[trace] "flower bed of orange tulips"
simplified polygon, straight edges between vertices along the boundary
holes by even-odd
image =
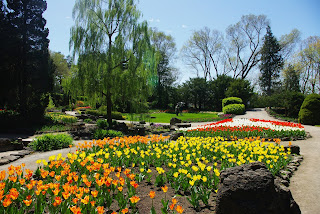
[[[237,139],[229,142],[220,137],[209,138],[195,137],[180,138],[176,141],[168,141],[166,137],[153,135],[149,137],[128,137],[91,141],[80,145],[75,153],[69,153],[67,157],[52,156],[47,160],[37,160],[38,168],[35,172],[26,169],[24,165],[15,167],[11,166],[8,170],[0,172],[0,213],[61,213],[65,214],[72,213],[164,213],[182,213],[211,212],[210,207],[213,207],[214,196],[218,189],[220,170],[230,167],[256,161],[264,162],[271,171],[275,174],[290,161],[290,153],[285,152],[283,146],[278,145],[279,139],[272,143],[259,138]]]

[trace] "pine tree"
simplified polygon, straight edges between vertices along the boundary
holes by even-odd
[[[259,84],[263,92],[267,95],[271,95],[280,83],[279,79],[280,75],[280,70],[282,69],[283,65],[283,59],[280,52],[281,48],[277,40],[273,35],[270,26],[268,26],[266,35],[264,37],[264,42],[260,52],[261,56],[261,60],[259,68],[260,68],[260,73],[261,75],[259,79]]]
[[[3,101],[0,105],[6,105],[19,111],[24,116],[30,117],[23,119],[37,118],[43,115],[43,111],[47,103],[42,103],[41,96],[49,90],[52,83],[52,78],[49,72],[48,65],[48,45],[49,41],[47,38],[49,29],[45,28],[46,20],[41,16],[48,6],[44,0],[6,0],[6,8],[1,4],[1,11],[5,12],[3,17],[1,17],[1,28],[5,29],[1,35],[3,49],[0,56],[4,55],[6,59],[5,65],[0,67],[2,73],[7,75],[7,80],[10,85],[9,91],[12,96],[8,99]]]

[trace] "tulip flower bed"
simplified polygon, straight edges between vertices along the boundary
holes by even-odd
[[[291,160],[290,152],[286,153],[283,147],[278,144],[279,140],[275,138],[274,142],[267,142],[258,138],[250,138],[227,141],[222,137],[182,137],[175,141],[168,141],[166,137],[159,136],[143,137],[136,136],[119,138],[99,140],[79,145],[77,152],[68,154],[67,158],[51,156],[48,161],[44,160],[36,161],[39,166],[35,173],[25,168],[25,166],[11,167],[6,171],[0,172],[0,213],[65,213],[151,213],[210,213],[214,211],[214,201],[218,188],[220,171],[226,168],[256,161],[264,162],[274,175]]]
[[[290,140],[307,137],[303,125],[289,122],[283,122],[266,120],[252,119],[227,119],[221,121],[201,126],[182,129],[179,130],[184,132],[185,136],[194,137],[214,137],[218,136],[225,137],[229,139],[232,137],[242,138],[249,137],[257,137],[273,139],[276,138],[284,139],[285,138]]]

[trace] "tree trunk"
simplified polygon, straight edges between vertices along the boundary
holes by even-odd
[[[112,113],[111,115],[112,109],[112,103],[110,90],[108,89],[106,96],[107,102],[107,121],[109,125],[110,127],[112,123]]]

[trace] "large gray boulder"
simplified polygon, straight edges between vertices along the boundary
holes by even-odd
[[[4,152],[8,151],[19,150],[23,149],[23,145],[20,143],[13,143],[12,144],[11,139],[7,138],[0,138],[0,152]]]
[[[182,120],[174,117],[172,119],[171,117],[170,124],[171,126],[177,124],[177,123],[181,123],[182,121]]]
[[[290,190],[280,182],[276,181],[272,174],[262,162],[255,162],[249,164],[226,169],[221,172],[221,177],[219,189],[216,201],[216,214],[268,214],[292,214],[301,213],[299,207],[292,197]]]

